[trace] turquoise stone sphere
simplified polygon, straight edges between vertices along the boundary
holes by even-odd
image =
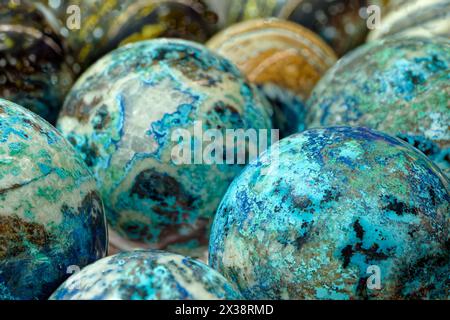
[[[174,162],[174,150],[182,144],[188,145],[187,150],[195,152],[195,146],[207,145],[194,131],[196,122],[200,130],[214,129],[224,133],[226,129],[271,129],[270,107],[260,93],[246,82],[237,68],[224,58],[214,54],[203,46],[187,41],[171,39],[159,39],[134,43],[117,49],[94,64],[78,81],[68,96],[58,122],[58,127],[80,152],[98,180],[105,205],[109,224],[120,236],[155,249],[169,249],[174,252],[198,255],[207,245],[211,220],[228,185],[244,166],[237,164],[231,165],[215,163],[211,165],[188,157],[192,162]],[[190,137],[173,140],[173,134],[180,130],[190,133]]]
[[[50,299],[55,300],[174,300],[238,299],[242,297],[231,284],[220,274],[203,263],[184,256],[156,250],[138,250],[140,251],[124,252],[100,260],[84,269],[71,277],[57,289]]]
[[[421,153],[403,141],[372,129],[349,127],[331,127],[308,130],[281,140],[245,169],[233,182],[220,205],[212,228],[209,257],[210,265],[236,284],[246,299],[447,299],[450,288],[449,275],[450,260],[449,215],[450,203],[449,182],[437,166]]]
[[[427,155],[443,169],[450,168],[450,80],[450,40],[445,38],[402,38],[392,37],[366,44],[347,55],[328,71],[315,88],[308,102],[307,127],[311,128],[320,126],[345,125],[370,127],[398,137],[413,145]]]
[[[96,183],[83,160],[66,140],[52,126],[35,114],[11,102],[0,99],[0,299],[45,299],[75,270],[91,263],[105,256],[107,243],[106,222],[101,199],[96,187]]]

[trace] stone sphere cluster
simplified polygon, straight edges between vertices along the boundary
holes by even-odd
[[[0,300],[234,300],[238,299],[347,300],[450,299],[450,47],[449,2],[445,0],[296,1],[186,0],[66,0],[56,1],[0,0]]]

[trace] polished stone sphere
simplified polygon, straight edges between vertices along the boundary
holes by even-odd
[[[423,298],[448,299],[450,257],[449,253],[450,207],[449,181],[429,159],[404,141],[371,129],[351,127],[330,127],[308,130],[281,140],[245,169],[233,182],[220,205],[213,224],[210,242],[210,265],[237,285],[244,297],[250,299],[419,299]]]
[[[309,128],[321,126],[338,125],[346,125],[370,127],[396,136],[410,143],[423,152],[444,169],[450,167],[450,114],[449,110],[450,92],[449,76],[450,66],[450,40],[442,38],[388,38],[384,40],[371,42],[341,59],[319,82],[315,88],[308,103],[308,114],[306,123]]]
[[[13,103],[0,99],[0,299],[45,299],[75,270],[104,257],[107,245],[106,222],[102,202],[96,188],[96,184],[87,167],[71,146],[53,127],[36,115]]]
[[[332,49],[318,36],[304,27],[291,22],[273,18],[268,19],[259,19],[238,23],[224,30],[216,35],[207,42],[207,46],[211,49],[227,58],[238,66],[251,82],[259,86],[270,102],[274,109],[274,127],[280,129],[280,135],[283,137],[296,132],[299,125],[304,125],[305,115],[305,103],[315,85],[321,77],[336,61],[336,57]]]
[[[365,16],[362,12],[368,6],[373,4],[381,6],[387,0],[276,0],[272,1],[264,0],[206,0],[210,10],[216,13],[219,18],[218,25],[221,29],[227,27],[237,22],[261,18],[274,17],[294,22],[308,28],[321,37],[330,45],[339,56],[343,55],[350,50],[363,43],[368,32]]]
[[[68,96],[57,124],[62,132],[80,152],[98,180],[111,227],[122,236],[157,249],[171,248],[174,252],[187,252],[191,255],[198,248],[207,245],[211,220],[228,185],[244,165],[238,164],[228,164],[215,161],[211,165],[203,161],[202,152],[197,159],[198,149],[209,144],[198,132],[212,129],[223,132],[227,129],[271,129],[270,108],[265,100],[244,78],[234,65],[200,45],[181,40],[158,39],[130,44],[114,51],[97,62],[78,81]],[[183,144],[186,153],[176,151]],[[181,131],[189,136],[177,135]],[[226,150],[234,149],[231,144]]]
[[[193,300],[240,299],[241,295],[236,290],[223,276],[203,263],[187,257],[162,251],[153,250],[124,252],[99,260],[71,277],[57,289],[50,299],[55,300]]]

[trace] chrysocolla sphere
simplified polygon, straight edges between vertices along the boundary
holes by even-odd
[[[83,161],[74,151],[72,146],[50,125],[34,114],[13,103],[0,99],[0,299],[46,299],[76,268],[85,266],[105,256],[107,243],[106,222],[102,203],[94,180]]]
[[[331,127],[308,130],[281,140],[275,144],[255,162],[251,163],[231,185],[219,207],[212,229],[210,243],[210,265],[236,284],[246,299],[385,299],[448,298],[450,258],[449,217],[450,197],[448,180],[428,158],[401,140],[370,129],[346,127]],[[379,290],[367,286],[367,280],[372,274],[373,269],[379,277],[382,286]],[[376,278],[370,278],[370,285],[377,285]]]
[[[213,128],[223,132],[227,129],[271,129],[270,108],[254,88],[247,84],[240,72],[229,61],[214,54],[203,46],[181,40],[158,39],[130,44],[114,51],[97,62],[80,78],[68,96],[57,124],[63,133],[83,155],[85,160],[97,177],[111,227],[121,235],[135,241],[148,244],[153,248],[193,254],[193,250],[207,245],[211,220],[228,185],[244,165],[206,164],[200,159],[195,160],[189,155],[187,161],[180,161],[178,149],[182,144],[189,151],[202,146],[202,137],[198,132]],[[190,136],[177,136],[180,130]]]
[[[157,250],[138,251],[124,252],[99,260],[71,277],[57,289],[50,299],[55,300],[180,300],[238,299],[242,297],[225,278],[216,271],[196,260],[179,255]]]
[[[450,40],[442,38],[388,38],[384,40],[375,41],[360,48],[340,60],[319,82],[313,92],[308,104],[307,126],[310,128],[319,126],[346,125],[370,127],[398,137],[410,143],[423,152],[444,169],[450,167],[450,132],[449,128],[450,118],[450,86],[449,82],[450,62]]]

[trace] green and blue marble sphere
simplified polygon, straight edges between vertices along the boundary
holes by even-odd
[[[114,51],[97,62],[80,78],[68,96],[58,121],[58,127],[80,152],[98,180],[110,226],[122,236],[155,249],[167,249],[178,253],[201,254],[197,249],[206,248],[211,222],[218,205],[230,182],[242,169],[243,165],[176,163],[173,152],[181,144],[190,144],[189,150],[202,143],[200,136],[194,137],[194,124],[198,123],[201,130],[216,129],[224,133],[226,129],[271,129],[270,106],[258,91],[247,83],[234,65],[200,45],[188,41],[171,39],[158,39],[129,44]],[[192,135],[192,139],[188,138],[172,141],[173,133],[182,128]]]
[[[123,252],[100,260],[84,269],[71,277],[63,284],[57,290],[49,299],[54,300],[210,300],[225,299],[229,300],[240,299],[241,295],[236,290],[225,278],[216,271],[196,260],[179,255],[157,250],[138,250],[140,251]]]
[[[308,114],[306,122],[309,128],[320,126],[341,125],[364,126],[385,132],[403,139],[422,151],[443,169],[450,168],[450,40],[443,38],[392,38],[371,42],[347,55],[328,71],[315,88],[308,103]]]
[[[449,183],[438,167],[420,152],[403,141],[372,129],[345,127],[331,127],[308,130],[281,140],[254,162],[249,165],[231,185],[220,205],[213,224],[210,242],[210,265],[236,284],[246,299],[447,299],[450,287],[449,273],[450,263],[449,213],[450,205]],[[379,267],[380,290],[365,285],[372,274],[369,270]],[[376,284],[376,278],[370,278],[371,284]]]
[[[46,299],[67,278],[74,269],[85,266],[105,256],[107,243],[106,222],[101,199],[96,187],[95,181],[81,157],[76,154],[72,146],[49,124],[33,113],[11,102],[0,99],[0,299]]]

